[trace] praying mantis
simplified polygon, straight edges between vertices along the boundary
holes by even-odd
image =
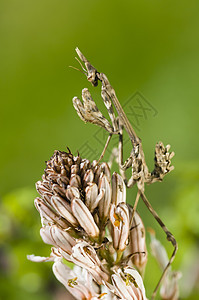
[[[155,166],[153,171],[149,172],[145,159],[141,139],[137,136],[124,111],[118,99],[114,90],[105,74],[98,72],[80,51],[77,47],[76,51],[82,63],[77,59],[81,66],[84,74],[86,75],[87,79],[93,86],[97,86],[99,81],[101,84],[101,95],[108,112],[111,121],[111,125],[104,117],[98,109],[89,92],[88,89],[83,89],[82,94],[83,103],[76,97],[73,98],[73,104],[78,114],[83,121],[90,122],[102,127],[109,132],[109,135],[107,141],[100,157],[97,163],[99,163],[102,159],[108,146],[112,136],[116,134],[119,135],[118,156],[118,162],[121,175],[128,188],[133,187],[136,183],[137,187],[137,194],[133,209],[132,220],[140,197],[141,198],[150,212],[162,228],[166,235],[167,240],[173,245],[174,249],[170,257],[169,261],[162,274],[155,288],[151,298],[154,299],[156,295],[161,282],[163,279],[169,267],[172,263],[175,257],[178,247],[176,240],[173,235],[162,221],[148,200],[145,194],[145,184],[150,184],[158,181],[162,181],[165,175],[174,169],[170,161],[174,154],[173,152],[169,152],[170,147],[168,144],[165,148],[162,142],[156,143],[155,154]],[[132,150],[128,159],[123,164],[123,128],[127,133],[132,145]],[[124,172],[131,167],[132,169],[132,175],[128,181]],[[117,118],[114,112],[113,104],[117,113]]]

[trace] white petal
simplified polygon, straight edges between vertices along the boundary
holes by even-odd
[[[117,291],[120,296],[121,297],[127,300],[137,300],[135,294],[134,295],[133,299],[132,296],[133,291],[130,292],[132,293],[129,293],[128,288],[129,288],[125,283],[121,277],[117,274],[114,274],[111,276],[113,284]]]
[[[146,299],[145,289],[144,286],[142,278],[139,273],[136,269],[130,267],[126,267],[125,269],[124,267],[124,273],[129,274],[134,278],[136,282],[142,293],[143,297],[144,300]]]
[[[51,256],[53,257],[46,257],[36,256],[32,254],[33,255],[27,255],[27,259],[33,262],[43,262],[54,261],[55,257]]]
[[[76,274],[69,268],[64,264],[62,262],[58,261],[53,264],[53,271],[56,277],[66,288],[76,299],[80,300],[89,299],[91,296],[91,294],[89,290],[76,278]],[[70,285],[70,280],[74,280],[75,284],[71,283]]]

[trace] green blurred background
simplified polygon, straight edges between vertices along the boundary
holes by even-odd
[[[143,0],[109,1],[25,0],[0,0],[0,50],[1,122],[0,219],[0,299],[69,299],[63,287],[56,280],[52,274],[51,263],[37,264],[26,260],[26,254],[49,255],[50,247],[42,243],[39,234],[40,218],[33,205],[33,200],[36,196],[34,183],[40,179],[45,166],[44,162],[49,159],[55,149],[65,150],[67,145],[75,153],[79,150],[85,151],[85,143],[90,142],[94,150],[101,151],[100,134],[94,125],[84,124],[78,117],[72,105],[73,96],[81,96],[81,90],[87,86],[101,109],[105,113],[100,96],[100,89],[91,87],[83,74],[67,67],[70,65],[79,67],[74,58],[76,54],[74,50],[77,45],[95,67],[106,74],[114,87],[121,102],[128,111],[127,100],[136,101],[134,96],[138,91],[143,97],[157,113],[148,110],[146,117],[140,110],[137,132],[142,139],[148,165],[152,168],[155,143],[160,140],[171,145],[176,154],[173,160],[175,170],[165,178],[163,182],[147,187],[146,193],[154,207],[178,240],[179,250],[172,268],[182,271],[181,288],[181,297],[187,299],[198,299],[199,277],[198,239],[199,233],[199,189],[198,126],[199,90],[198,86],[199,72],[199,1]],[[161,273],[154,258],[150,256],[146,271],[145,284],[149,298]],[[171,254],[172,248],[166,240],[164,234],[140,201],[138,209],[146,225],[154,228],[158,237]],[[128,202],[133,203],[135,194],[134,190],[128,192]],[[128,143],[125,148],[126,157],[131,150]],[[88,151],[87,158],[93,159],[92,154]]]

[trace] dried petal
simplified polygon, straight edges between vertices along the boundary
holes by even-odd
[[[51,199],[53,195],[53,193],[48,192],[44,192],[43,195],[43,199],[47,202],[45,203],[50,204],[51,203]]]
[[[42,227],[40,230],[40,235],[44,243],[56,246],[55,244],[55,240],[53,238],[51,231],[52,226],[44,226],[46,227]]]
[[[83,181],[83,186],[85,187],[89,184],[87,183],[92,183],[94,180],[94,173],[92,169],[88,169],[90,170],[87,170],[84,176]]]

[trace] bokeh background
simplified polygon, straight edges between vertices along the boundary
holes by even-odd
[[[152,204],[179,242],[179,250],[172,269],[182,271],[181,288],[181,298],[190,299],[199,299],[199,277],[198,239],[199,233],[199,159],[198,155],[199,61],[199,2],[195,0],[168,1],[152,0],[97,1],[37,0],[0,0],[0,72],[1,98],[0,196],[0,299],[49,299],[71,299],[52,274],[51,263],[37,264],[26,260],[26,254],[49,255],[50,247],[43,244],[39,235],[40,218],[33,205],[33,201],[37,194],[35,190],[35,182],[41,178],[45,164],[55,149],[65,150],[67,145],[74,153],[81,152],[91,159],[102,149],[103,134],[94,125],[84,124],[78,117],[72,105],[73,96],[81,96],[81,89],[88,87],[101,110],[106,113],[100,97],[100,88],[91,87],[83,74],[67,67],[71,65],[78,67],[74,50],[77,45],[81,50],[98,69],[106,74],[116,90],[118,97],[135,126],[138,134],[142,139],[148,165],[152,168],[155,143],[160,140],[171,145],[175,155],[173,162],[175,169],[163,182],[147,187],[146,192]],[[154,228],[158,237],[171,254],[172,248],[166,240],[164,234],[140,200],[138,208],[146,226]],[[155,260],[150,256],[145,275],[145,284],[149,298],[161,272]],[[135,196],[135,189],[128,192],[128,202],[133,203]],[[146,114],[137,106],[136,101],[147,107]],[[125,149],[126,158],[130,151],[130,146],[127,142]],[[129,114],[132,107],[136,115]]]

